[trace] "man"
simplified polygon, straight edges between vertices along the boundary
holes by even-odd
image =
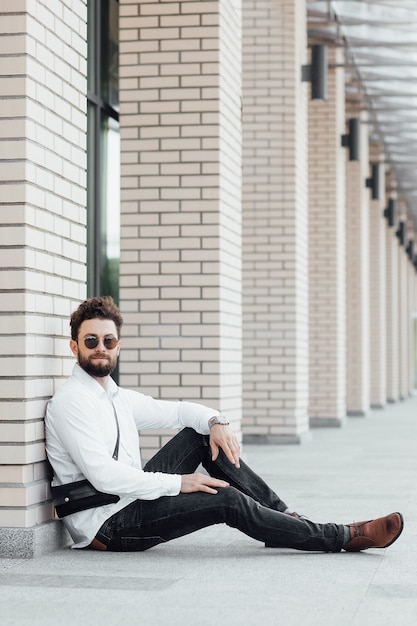
[[[86,479],[102,494],[109,494],[113,501],[65,515],[64,522],[77,548],[120,551],[143,550],[213,524],[224,523],[271,547],[280,547],[317,551],[357,551],[369,548],[383,548],[392,544],[402,532],[403,520],[399,512],[375,520],[345,525],[330,523],[318,524],[291,512],[277,494],[239,458],[240,446],[226,419],[217,411],[195,403],[163,401],[118,387],[111,377],[119,356],[122,315],[109,296],[85,300],[71,316],[71,349],[77,361],[71,377],[60,387],[48,405],[46,417],[46,442],[47,454],[54,471],[54,485],[58,486]],[[138,431],[150,428],[178,428],[182,429],[142,469],[140,457]],[[201,462],[208,475],[196,471]],[[64,498],[64,507],[72,497]]]

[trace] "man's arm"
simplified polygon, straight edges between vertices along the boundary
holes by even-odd
[[[210,440],[213,456],[213,461],[217,459],[219,452],[219,448],[222,448],[227,457],[232,464],[239,468],[240,445],[234,433],[228,426],[221,424],[216,424],[210,428],[209,423],[210,418],[220,413],[216,410],[197,403],[178,401],[170,401],[160,400],[131,391],[130,398],[134,405],[133,411],[138,430],[153,428],[175,428],[190,427],[202,434],[210,434]]]
[[[58,484],[79,480],[83,477],[87,478],[98,490],[119,495],[151,500],[163,496],[178,495],[181,487],[181,476],[177,474],[170,475],[157,472],[144,472],[137,463],[132,463],[137,448],[133,442],[137,434],[134,423],[131,426],[131,441],[126,442],[125,432],[125,442],[131,449],[125,462],[116,461],[112,457],[116,432],[113,409],[107,402],[102,404],[93,396],[86,395],[82,397],[67,394],[48,403],[46,419],[47,447],[48,456],[53,467]]]
[[[174,429],[179,428],[190,427],[202,434],[209,434],[210,431],[208,421],[211,417],[219,413],[217,410],[198,403],[183,401],[174,401],[157,399],[132,390],[123,390],[123,397],[130,402],[131,410],[135,420],[136,426],[139,431],[157,428],[170,428]]]

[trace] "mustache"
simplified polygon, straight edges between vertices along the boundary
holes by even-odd
[[[96,352],[89,358],[104,358],[108,360],[109,360],[109,356],[105,353],[101,352]]]

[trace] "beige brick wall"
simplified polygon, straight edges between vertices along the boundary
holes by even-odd
[[[228,414],[238,431],[241,412],[241,121],[240,9],[238,1],[224,0],[220,2],[120,2],[120,74],[122,181],[122,213],[120,299],[125,321],[121,367],[121,384],[164,398],[193,400],[213,406]],[[144,458],[150,456],[172,433],[157,433],[142,438]]]
[[[369,191],[364,184],[369,173],[368,152],[368,131],[365,116],[353,107],[348,110],[348,117],[361,117],[360,161],[347,161],[346,170],[346,229],[347,245],[346,249],[347,307],[347,413],[353,415],[365,415],[369,409],[370,403],[369,389],[370,385],[369,357],[370,353],[369,308]]]
[[[72,301],[79,301],[85,294],[85,223],[86,41],[86,2],[75,0],[71,3],[16,0],[12,3],[3,2],[0,7],[0,181],[2,190],[0,220],[0,274],[1,278],[0,311],[3,319],[0,353],[0,526],[27,528],[52,517],[45,463],[43,419],[46,402],[61,378],[69,372],[68,321]]]
[[[328,75],[328,101],[311,100],[309,104],[309,311],[310,318],[309,359],[309,413],[311,426],[340,425],[346,414],[346,260],[345,185],[345,153],[341,145],[341,137],[345,131],[344,71],[340,66],[343,61],[343,51],[339,48],[329,48],[328,55],[330,69]]]
[[[408,261],[408,287],[409,309],[409,317],[408,324],[409,330],[408,359],[409,369],[408,376],[409,392],[413,394],[415,386],[414,382],[415,378],[415,354],[414,356],[415,348],[414,349],[415,341],[415,333],[414,328],[416,312],[416,271],[411,261]]]
[[[415,297],[417,277],[416,270],[413,264],[414,258],[410,259],[407,255],[407,280],[408,302],[408,317],[407,321],[408,333],[407,351],[408,369],[408,378],[407,383],[408,389],[408,393],[412,394],[414,390],[414,380],[415,374],[414,370],[415,366],[414,361],[414,344],[415,340],[414,335],[414,317],[416,313]],[[416,246],[416,228],[413,219],[409,216],[407,216],[407,232],[408,240],[412,240],[414,247],[413,252],[415,255],[417,251]]]
[[[373,408],[382,408],[386,403],[386,309],[385,305],[386,299],[386,221],[383,214],[386,204],[384,178],[384,165],[380,163],[380,178],[379,199],[375,200],[370,199],[369,212],[370,218],[369,241],[370,267],[370,298],[369,302],[370,326],[370,403]],[[383,158],[379,146],[371,146],[372,150],[371,157],[371,163],[375,163]]]
[[[395,234],[396,227],[390,228],[386,225],[386,276],[387,280],[386,293],[387,347],[387,401],[392,402],[398,401],[399,395],[399,305],[398,301],[399,289],[399,280],[398,276],[399,268],[399,245],[398,240]]]
[[[244,432],[247,438],[265,437],[269,440],[297,440],[308,428],[308,294],[307,173],[307,85],[301,82],[301,67],[306,61],[306,28],[304,0],[263,1],[243,0],[243,119],[244,167],[243,194],[244,358],[243,362]]]
[[[408,356],[409,346],[409,325],[410,311],[408,283],[408,259],[405,246],[400,244],[399,247],[399,271],[398,275],[399,279],[398,290],[399,314],[399,325],[398,329],[399,337],[399,393],[401,399],[407,399],[409,392],[409,360]],[[400,211],[403,220],[407,226],[406,213],[406,208],[404,204],[400,203]]]
[[[414,336],[413,323],[414,301],[415,275],[415,270],[408,255],[406,253],[406,286],[408,305],[406,324],[407,332],[405,353],[406,367],[406,383],[407,397],[411,394],[413,390],[413,349]],[[414,220],[409,216],[407,216],[407,242],[412,239],[414,242],[415,232]]]

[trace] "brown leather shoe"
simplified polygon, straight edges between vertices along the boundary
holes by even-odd
[[[399,536],[403,529],[403,518],[400,513],[396,512],[381,518],[349,524],[351,540],[342,548],[347,551],[359,551],[371,548],[385,548],[391,545]]]

